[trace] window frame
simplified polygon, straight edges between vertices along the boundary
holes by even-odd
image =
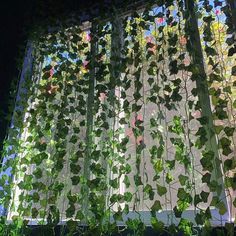
[[[90,80],[91,82],[89,86],[88,100],[87,101],[88,115],[86,119],[90,121],[89,123],[89,127],[87,127],[87,138],[92,129],[93,117],[92,112],[92,106],[89,106],[89,104],[93,104],[94,97],[95,93],[94,94],[96,68],[93,66],[94,69],[91,72],[91,77],[95,79]],[[223,195],[224,202],[228,209],[228,211],[223,216],[219,214],[216,208],[212,207],[211,211],[212,215],[212,219],[209,221],[215,226],[223,225],[222,223],[230,222],[229,216],[229,212],[228,212],[230,208],[227,203],[227,197],[223,190]],[[147,226],[151,225],[150,218],[151,220],[151,214],[147,211],[139,211],[139,213],[134,211],[129,213],[123,217],[123,222],[117,222],[117,226],[123,226],[126,224],[124,223],[128,218],[135,219],[139,215],[143,221]],[[25,61],[23,67],[19,84],[18,94],[17,96],[18,98],[21,90],[21,86],[23,82],[26,72],[25,67],[31,67],[33,61],[29,62],[28,53],[25,57]],[[171,210],[169,211],[164,210],[156,213],[157,218],[165,223],[168,222],[168,214],[170,214]],[[183,212],[183,217],[189,219],[194,222],[194,220],[196,213],[194,210],[187,210]],[[89,179],[89,169],[90,161],[88,157],[87,162],[84,167],[85,174]],[[93,44],[91,41],[91,53],[95,55],[96,49],[96,40]],[[87,139],[88,148],[87,146],[86,156],[90,156],[89,144],[91,141],[88,137]],[[95,30],[96,25],[86,22],[88,29],[90,26],[92,30]],[[31,225],[37,225],[38,218],[35,222],[32,218],[29,223]],[[203,100],[204,96],[201,92],[197,95]],[[124,16],[118,16],[116,21],[120,21]],[[175,223],[178,224],[179,220],[174,216]],[[87,202],[85,197],[84,206],[86,210]],[[220,177],[218,180],[222,181],[224,187],[224,179]],[[9,222],[13,222],[8,217],[9,212],[6,214]],[[68,221],[64,220],[58,224],[64,224]],[[94,56],[91,63],[94,65]],[[28,51],[32,50],[32,46],[30,46]],[[143,6],[139,8],[142,10]],[[126,16],[128,13],[123,14]],[[82,223],[81,221],[81,225],[85,225]],[[121,41],[124,39],[122,37]],[[209,100],[211,98],[208,96]],[[213,218],[218,219],[214,220]],[[208,113],[210,112],[206,111]]]

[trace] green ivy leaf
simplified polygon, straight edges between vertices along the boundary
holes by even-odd
[[[166,160],[166,164],[169,169],[172,170],[174,169],[175,165],[175,160]]]
[[[214,196],[213,195],[212,200],[210,204],[210,206],[215,206],[215,208],[220,201],[218,196]]]
[[[173,209],[174,213],[176,218],[181,218],[182,214],[182,212],[176,205]]]
[[[117,189],[119,188],[119,183],[118,178],[114,178],[116,179],[111,179],[109,182],[109,183],[112,188]]]
[[[165,146],[161,145],[158,147],[155,145],[153,146],[152,147],[149,151],[153,159],[154,158],[161,158],[164,152],[164,147]]]
[[[36,168],[33,172],[33,175],[38,179],[40,179],[42,176],[42,170],[40,168]]]
[[[154,170],[155,168],[156,173],[161,173],[159,172],[163,171],[164,167],[163,169],[163,164],[161,159],[159,160],[157,160],[154,165]]]
[[[122,212],[120,211],[118,211],[114,213],[113,216],[115,221],[123,221]]]
[[[224,203],[222,201],[217,204],[217,208],[219,209],[219,213],[220,215],[224,215],[227,211],[227,209]]]
[[[206,151],[202,153],[203,157],[201,158],[200,163],[202,164],[203,170],[205,170],[212,171],[213,169],[213,162],[215,154],[213,151]]]
[[[225,134],[229,137],[232,137],[234,133],[235,129],[234,127],[225,127],[224,130]]]
[[[233,56],[236,52],[236,47],[231,47],[228,51],[228,55],[229,57]]]
[[[48,199],[48,203],[51,204],[56,204],[57,197],[55,195],[51,195]]]
[[[78,185],[80,181],[80,176],[73,176],[72,178],[71,176],[72,185]]]
[[[174,180],[174,177],[168,172],[166,175],[166,183],[169,184]]]
[[[126,174],[123,181],[124,185],[125,183],[126,188],[129,188],[130,184],[130,181],[128,176]]]
[[[32,196],[32,199],[34,203],[35,203],[39,202],[40,198],[39,194],[36,192],[34,192]]]
[[[223,137],[219,140],[220,144],[220,145],[222,149],[222,153],[227,156],[228,155],[231,153],[232,153],[232,151],[230,147],[231,143],[231,140],[225,137]]]
[[[141,178],[141,176],[137,175],[134,176],[134,181],[136,186],[139,186],[143,184]]]
[[[195,217],[195,222],[196,220],[197,225],[203,225],[204,223],[204,215],[201,213],[197,213]]]
[[[157,193],[161,196],[165,195],[167,192],[167,191],[166,187],[162,186],[157,184]]]
[[[205,116],[204,116],[200,118],[197,118],[197,120],[201,123],[199,124],[204,125],[208,124],[209,120],[209,118]]]
[[[226,146],[230,146],[231,145],[231,141],[227,138],[226,137],[222,137],[220,140],[220,143],[222,147]]]
[[[178,191],[177,196],[179,199],[180,200],[187,203],[191,203],[192,202],[192,198],[190,194],[186,192],[183,188],[179,188]]]
[[[175,89],[174,89],[172,93],[171,98],[174,102],[180,102],[182,99],[182,97],[179,93],[179,88]]]
[[[178,72],[177,60],[174,60],[169,63],[170,74],[172,75],[173,74],[177,74]]]
[[[140,110],[142,107],[142,105],[138,105],[135,103],[136,104],[132,104],[132,112],[136,112],[140,111]]]
[[[204,183],[208,183],[206,184],[210,183],[211,178],[211,174],[209,173],[205,173],[202,177],[202,182]]]
[[[155,201],[151,208],[151,211],[154,213],[159,211],[162,210],[161,204],[159,200],[155,200]]]
[[[82,211],[80,210],[78,210],[76,214],[76,217],[75,218],[79,220],[83,220],[84,219],[84,215]]]
[[[148,82],[150,86],[154,83],[154,78],[148,78]]]
[[[189,177],[187,176],[185,176],[181,174],[178,176],[179,181],[182,186],[185,186],[187,181],[188,181]]]
[[[142,231],[142,230],[144,226],[143,222],[139,219],[132,219],[128,218],[128,221],[127,219],[126,223],[128,227],[128,229],[129,229],[133,230],[137,232],[138,231]]]
[[[54,190],[58,192],[59,193],[63,190],[64,186],[64,183],[56,182],[54,185]]]
[[[69,201],[70,204],[72,204],[76,203],[77,199],[77,196],[75,195],[71,195],[71,190],[70,190],[67,195],[67,197]]]
[[[46,207],[48,203],[47,204],[47,199],[43,199],[39,201],[41,202],[40,203],[41,207],[45,208]]]
[[[78,222],[71,219],[67,221],[66,224],[68,228],[71,232],[75,231],[78,224]]]
[[[225,186],[228,188],[233,188],[231,189],[236,190],[236,184],[235,177],[230,178],[232,177],[226,177],[225,180]]]
[[[144,187],[144,191],[143,189],[144,193],[145,193],[149,195],[149,199],[152,200],[154,199],[154,192],[152,186],[149,184],[148,184]]]
[[[127,124],[127,122],[125,118],[121,118],[119,121],[119,122],[121,125],[126,124]]]
[[[124,200],[127,202],[131,202],[132,201],[132,197],[133,197],[132,193],[128,192],[125,192],[124,195]]]
[[[44,152],[40,152],[42,153],[36,155],[32,157],[32,162],[36,164],[38,167],[42,162],[43,160],[48,159],[48,154]]]
[[[196,194],[194,197],[194,206],[196,206],[203,201],[201,200],[203,199],[201,199],[199,194]]]
[[[224,128],[224,126],[216,126],[214,127],[216,134],[220,134],[220,133]]]
[[[185,235],[192,235],[192,229],[193,223],[186,219],[184,219],[182,218],[179,223],[178,227],[184,234]]]
[[[224,161],[224,171],[227,171],[235,169],[234,168],[233,164],[233,160],[232,159],[228,159]]]
[[[76,135],[72,135],[72,137],[71,137],[69,142],[73,143],[74,145],[78,140],[78,136]]]
[[[164,228],[164,226],[165,226],[163,222],[158,220],[156,217],[151,217],[151,224],[153,228],[156,232],[163,232]]]
[[[32,218],[37,218],[37,217],[39,213],[40,212],[36,209],[38,208],[32,208],[31,211]]]
[[[79,164],[77,164],[71,163],[70,165],[70,169],[73,174],[78,174],[80,172],[81,168]]]
[[[211,56],[216,56],[217,54],[216,50],[214,48],[206,46],[205,49],[205,51],[208,57]]]
[[[156,104],[157,102],[157,96],[151,95],[153,96],[148,97],[148,100],[153,103]]]
[[[71,204],[69,208],[66,209],[66,217],[70,218],[71,216],[72,218],[75,213],[75,208],[74,204]]]
[[[200,195],[203,202],[207,203],[209,194],[211,194],[209,192],[201,191]]]

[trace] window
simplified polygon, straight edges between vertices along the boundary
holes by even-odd
[[[209,220],[216,226],[229,221],[229,216],[233,211],[231,207],[232,202],[228,196],[232,194],[223,180],[230,179],[227,168],[222,169],[222,164],[231,158],[234,138],[232,123],[226,116],[235,116],[232,111],[227,111],[228,102],[222,110],[217,104],[224,103],[227,93],[217,97],[216,93],[224,83],[226,93],[233,78],[227,71],[235,59],[226,59],[223,50],[226,45],[223,38],[227,30],[223,24],[226,18],[219,16],[217,5],[214,9],[216,21],[210,23],[201,17],[199,19],[199,45],[203,50],[204,66],[196,66],[199,55],[188,52],[192,42],[187,26],[188,20],[178,8],[182,5],[161,7],[156,6],[149,10],[144,10],[123,17],[118,13],[109,21],[86,23],[82,26],[75,26],[42,36],[38,42],[34,43],[34,53],[33,72],[26,82],[33,81],[33,86],[28,86],[26,102],[21,107],[24,119],[22,124],[16,130],[21,133],[15,149],[17,156],[8,163],[14,164],[15,172],[13,180],[8,219],[19,214],[32,223],[42,223],[46,221],[60,222],[75,220],[82,224],[106,224],[114,221],[119,225],[140,218],[146,225],[163,223],[167,225],[178,224],[184,219],[202,225]],[[207,30],[213,31],[215,38],[221,37],[214,45],[210,45]],[[199,8],[208,17],[212,17],[212,11],[207,12],[200,3]],[[216,69],[225,62],[226,74],[221,75],[222,68]],[[205,86],[209,86],[211,98],[205,91]],[[198,76],[209,76],[208,83]],[[224,137],[219,129],[226,129],[225,133],[229,138]],[[205,70],[199,74],[199,68]],[[225,83],[220,76],[226,78]]]

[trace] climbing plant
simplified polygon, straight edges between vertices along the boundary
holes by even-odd
[[[0,182],[0,199],[6,213],[1,218],[0,231],[2,235],[29,235],[33,229],[30,225],[40,225],[41,234],[56,235],[55,228],[60,225],[60,234],[73,235],[77,233],[84,235],[110,235],[128,229],[132,235],[144,235],[147,226],[160,233],[191,235],[209,235],[212,226],[226,226],[229,235],[233,235],[233,225],[236,213],[235,184],[235,162],[236,86],[235,39],[234,10],[231,5],[224,1],[192,0],[150,1],[131,11],[129,5],[118,8],[113,7],[109,13],[103,13],[87,22],[75,21],[62,22],[48,29],[37,29],[29,40],[28,49],[32,57],[26,56],[26,60],[9,132],[4,144],[3,160]]]

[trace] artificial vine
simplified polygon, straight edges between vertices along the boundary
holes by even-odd
[[[112,15],[102,14],[89,22],[68,24],[47,32],[37,32],[39,39],[32,38],[28,47],[30,54],[24,70],[10,130],[5,142],[4,159],[2,166],[0,198],[6,212],[1,218],[0,231],[2,235],[29,235],[32,230],[30,224],[41,225],[41,234],[45,234],[45,230],[56,236],[56,226],[60,225],[60,235],[73,235],[77,233],[84,235],[110,235],[128,230],[133,235],[144,235],[149,224],[156,233],[174,235],[181,231],[183,235],[209,235],[213,225],[226,226],[229,235],[233,235],[233,224],[236,212],[235,186],[235,148],[236,100],[235,37],[234,12],[231,2],[201,0],[196,3],[190,0],[149,1],[142,8],[124,11],[125,7],[112,9]],[[222,230],[217,233],[224,235]]]

